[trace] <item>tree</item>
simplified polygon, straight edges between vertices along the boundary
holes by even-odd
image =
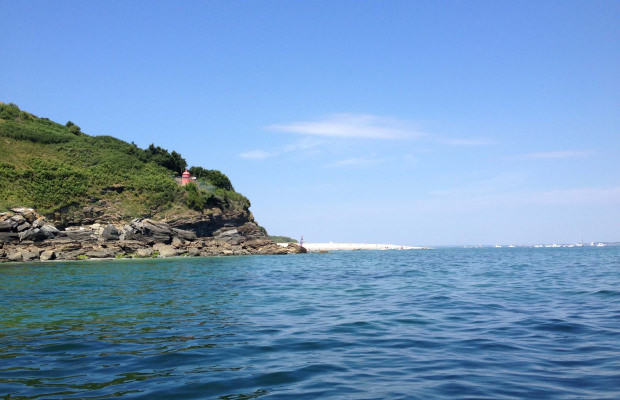
[[[230,191],[234,191],[234,187],[228,177],[219,170],[209,170],[198,166],[194,166],[189,169],[189,172],[195,177],[204,179],[216,187]]]
[[[173,150],[171,154],[167,150],[153,144],[151,144],[145,151],[148,160],[166,168],[177,173],[181,173],[187,166],[187,162],[180,154]]]

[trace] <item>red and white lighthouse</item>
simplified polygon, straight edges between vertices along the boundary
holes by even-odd
[[[185,185],[189,183],[190,183],[190,173],[187,169],[182,173],[181,184],[181,185]]]

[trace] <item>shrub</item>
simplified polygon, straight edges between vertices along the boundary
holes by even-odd
[[[190,183],[184,186],[187,193],[186,204],[188,207],[197,211],[203,211],[205,207],[209,204],[212,197],[212,194],[205,191],[199,188],[194,183]]]

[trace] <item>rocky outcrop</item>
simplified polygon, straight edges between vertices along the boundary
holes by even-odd
[[[142,218],[133,220],[126,224],[98,222],[76,226],[56,226],[32,209],[26,208],[13,208],[10,212],[0,213],[0,261],[69,260],[124,257],[130,258],[189,256],[189,257],[206,256],[303,253],[306,249],[295,245],[284,248],[279,246],[265,236],[248,211],[236,211],[226,214],[219,212],[182,217],[173,221],[165,222]]]

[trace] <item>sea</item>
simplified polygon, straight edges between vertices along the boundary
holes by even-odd
[[[389,251],[358,251],[297,255],[90,261],[0,265],[0,399],[448,399],[620,399],[620,247],[440,249]]]

